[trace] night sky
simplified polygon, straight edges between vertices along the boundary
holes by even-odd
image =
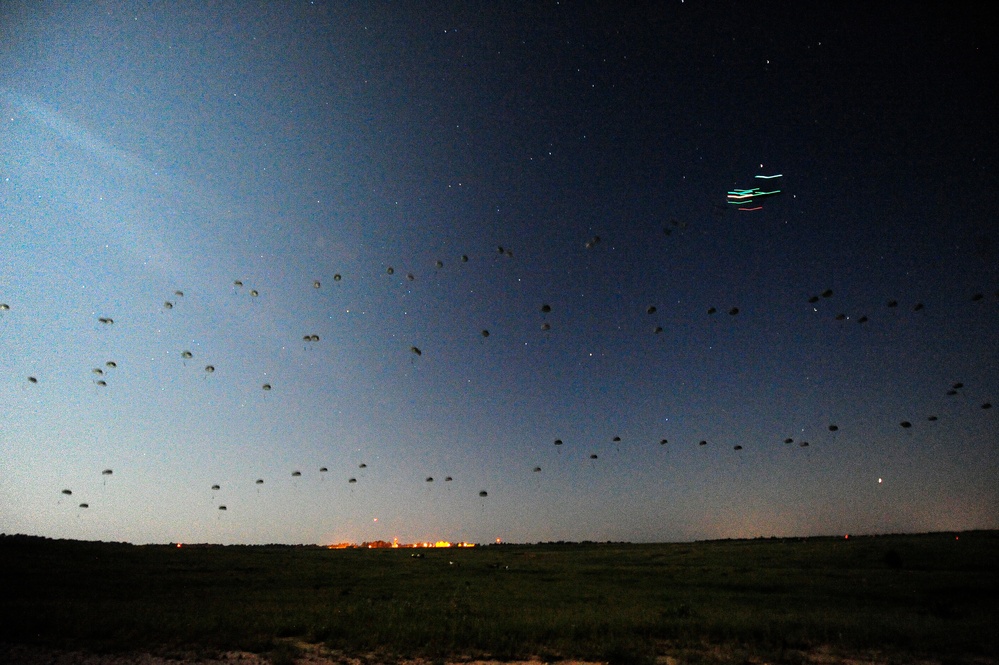
[[[375,540],[631,541],[999,528],[999,223],[997,219],[999,52],[984,8],[910,5],[896,11],[863,3],[669,1],[622,11],[616,3],[284,3],[0,3],[0,532],[133,542],[320,543]],[[776,192],[739,207],[726,196],[776,174]]]

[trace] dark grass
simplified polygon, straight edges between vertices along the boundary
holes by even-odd
[[[849,651],[875,649],[904,658],[921,654],[954,661],[999,654],[999,532],[959,533],[849,538],[769,539],[672,544],[591,544],[509,545],[460,550],[410,550],[330,550],[314,547],[176,547],[57,541],[19,536],[0,537],[0,641],[103,651],[188,649],[269,652],[289,662],[283,638],[322,643],[350,654],[375,653],[436,659],[461,656],[577,658],[625,664],[652,663],[656,656],[722,645],[732,652],[779,661],[792,652],[822,646]]]

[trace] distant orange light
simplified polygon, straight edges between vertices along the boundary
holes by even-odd
[[[181,549],[182,545],[181,543],[177,543],[176,547]]]
[[[845,537],[845,539],[849,539],[849,534],[846,534]]]

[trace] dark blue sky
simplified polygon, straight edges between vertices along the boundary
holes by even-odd
[[[0,6],[0,304],[0,531],[135,542],[326,542],[348,540],[659,540],[999,527],[999,427],[992,404],[999,395],[999,227],[995,212],[998,51],[982,9],[869,8],[860,3],[649,3],[622,12],[614,3],[440,4],[434,9],[385,3],[49,4],[10,2]],[[740,213],[725,194],[779,172],[780,194],[757,199],[763,209]]]

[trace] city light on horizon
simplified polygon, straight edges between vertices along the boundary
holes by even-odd
[[[452,542],[443,540],[408,543],[400,543],[397,537],[390,542],[378,540],[369,542],[355,543],[344,542],[327,545],[327,549],[389,549],[412,548],[471,548],[476,546],[476,543],[462,542]]]

